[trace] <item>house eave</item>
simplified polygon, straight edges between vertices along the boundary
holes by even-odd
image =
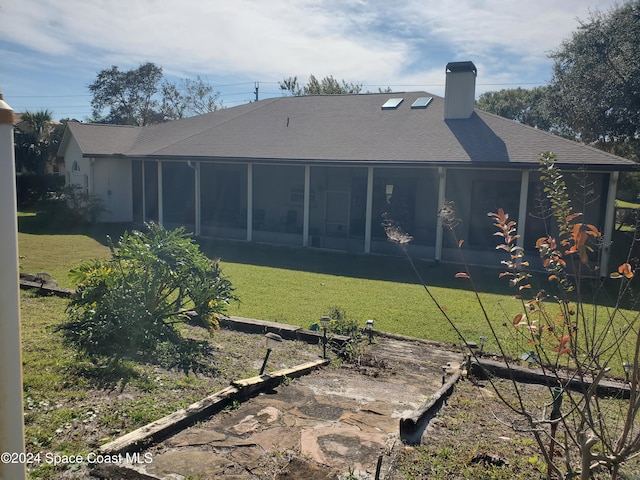
[[[521,161],[503,162],[460,160],[392,160],[346,159],[296,158],[257,157],[251,158],[244,157],[214,156],[174,156],[152,155],[129,155],[119,152],[108,154],[84,153],[82,157],[99,159],[116,158],[126,158],[134,160],[181,162],[195,161],[213,163],[237,163],[303,165],[323,165],[353,167],[412,167],[437,168],[441,167],[459,169],[473,168],[478,169],[513,170],[536,170],[540,167],[538,161]],[[618,164],[602,164],[567,162],[558,161],[557,165],[564,170],[581,170],[599,172],[624,171],[634,171],[640,169],[640,165],[624,163]]]

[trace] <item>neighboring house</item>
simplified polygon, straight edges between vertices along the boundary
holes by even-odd
[[[633,168],[632,162],[489,113],[474,110],[476,68],[470,61],[447,64],[445,98],[421,92],[287,97],[268,99],[173,122],[143,127],[69,123],[59,152],[65,159],[67,182],[77,184],[103,198],[108,211],[103,221],[135,222],[156,221],[168,227],[183,225],[195,235],[363,253],[397,253],[397,248],[386,240],[381,214],[387,213],[413,237],[410,249],[416,257],[457,262],[456,242],[438,225],[438,210],[445,200],[455,202],[459,224],[457,235],[473,253],[473,263],[495,262],[496,237],[488,213],[502,207],[519,223],[520,244],[529,250],[544,232],[543,222],[528,214],[536,211],[539,180],[537,159],[541,151],[553,151],[565,172],[587,170],[594,201],[585,207],[585,220],[603,227],[608,243],[613,225],[617,172]],[[576,182],[566,175],[569,185]]]

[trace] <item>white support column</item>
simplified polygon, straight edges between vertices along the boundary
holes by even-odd
[[[309,243],[309,235],[310,213],[310,165],[305,165],[304,170],[304,189],[303,212],[303,247],[308,247]]]
[[[0,231],[0,453],[6,452],[19,454],[24,452],[24,426],[21,345],[20,322],[19,267],[18,258],[16,184],[13,132],[13,110],[4,100],[0,92],[0,215],[3,225]],[[9,463],[0,461],[0,480],[20,480],[26,478],[25,463]]]
[[[248,164],[247,167],[247,231],[246,240],[250,242],[252,241],[253,225],[253,173],[252,164]]]
[[[520,247],[524,247],[526,221],[527,215],[527,205],[529,182],[529,170],[523,170],[521,176],[521,187],[519,203],[519,210],[517,224],[517,234],[519,237],[516,242],[516,245]]]
[[[442,167],[438,167],[438,175],[439,179],[438,192],[438,212],[444,204],[446,197],[446,168]],[[443,237],[444,232],[439,219],[436,228],[435,251],[435,260],[439,261],[442,259]]]
[[[371,253],[371,237],[372,227],[373,197],[374,175],[374,168],[370,166],[367,173],[367,186],[366,201],[365,224],[365,234],[364,253],[368,254]]]
[[[195,204],[195,236],[201,236],[201,187],[200,183],[201,179],[200,174],[200,170],[201,162],[196,162],[194,172],[194,176],[195,184],[194,188]]]
[[[144,224],[146,221],[146,191],[145,168],[145,160],[141,160],[142,168],[141,176],[142,186],[141,191],[142,189],[142,223]]]
[[[609,259],[612,240],[612,233],[614,228],[615,214],[615,202],[619,172],[615,171],[610,173],[605,216],[603,231],[603,248],[600,265],[600,276],[604,277],[609,275]]]
[[[158,222],[160,225],[164,225],[163,210],[163,185],[162,174],[162,160],[157,160],[158,176]]]

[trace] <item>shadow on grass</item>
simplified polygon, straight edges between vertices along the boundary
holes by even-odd
[[[130,361],[117,361],[104,364],[95,364],[88,360],[77,363],[69,367],[68,374],[87,380],[92,387],[101,390],[113,391],[117,389],[122,392],[129,383],[141,376],[138,370],[137,363]]]
[[[106,246],[108,236],[116,242],[127,229],[139,228],[130,223],[104,223],[86,224],[75,221],[62,211],[57,211],[54,205],[45,205],[26,212],[20,212],[18,216],[18,231],[22,233],[38,235],[85,235]]]
[[[399,246],[397,256],[354,254],[297,247],[278,246],[232,241],[209,239],[200,239],[201,249],[212,258],[221,258],[223,262],[235,263],[309,272],[345,277],[413,284],[421,284]],[[417,268],[426,283],[433,287],[467,290],[472,290],[469,280],[455,277],[456,273],[463,271],[463,265],[414,259]],[[499,278],[499,273],[505,269],[500,264],[493,267],[471,265],[470,270],[477,292],[502,295],[515,295],[519,292],[510,287],[507,278]],[[595,299],[597,304],[609,306],[616,304],[619,282],[608,278],[596,277],[583,279],[583,292],[587,300]],[[614,272],[618,265],[627,261],[627,256],[631,242],[629,236],[617,231],[614,235],[614,245],[611,250],[610,270]],[[537,271],[530,269],[532,292],[537,292],[544,289],[549,295],[559,295],[555,282],[548,281],[548,274],[541,270]],[[631,257],[640,257],[640,250],[637,246]],[[464,254],[472,258],[473,252],[468,251]],[[624,308],[634,308],[636,306],[627,304]],[[637,286],[639,280],[633,279]]]

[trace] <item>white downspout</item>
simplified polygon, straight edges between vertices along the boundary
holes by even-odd
[[[89,159],[89,173],[88,178],[87,193],[94,195],[96,194],[95,185],[95,178],[94,167],[96,160],[94,156]],[[109,199],[103,199],[107,208],[109,205]],[[84,185],[81,186],[84,188]]]
[[[0,94],[0,217],[3,221],[3,226],[0,230],[0,453],[10,453],[19,454],[25,452],[24,439],[24,427],[20,316],[19,271],[17,229],[16,179],[13,134],[13,111]],[[0,461],[0,480],[21,480],[26,479],[25,462],[8,463],[4,459]]]

